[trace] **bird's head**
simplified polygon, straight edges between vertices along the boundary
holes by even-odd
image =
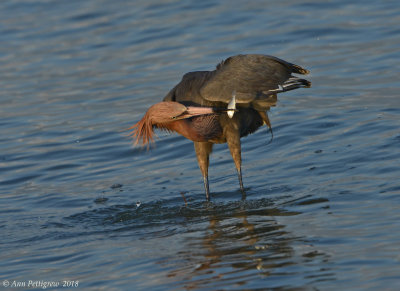
[[[134,145],[140,144],[140,140],[143,146],[149,144],[154,141],[154,127],[161,126],[165,124],[175,120],[175,117],[180,115],[186,111],[186,107],[180,103],[174,102],[161,102],[153,105],[149,108],[141,120],[128,129],[132,129],[131,135],[135,140]]]
[[[150,121],[153,126],[161,126],[168,123],[178,119],[182,119],[183,115],[187,111],[187,107],[180,103],[167,101],[165,102],[160,102],[153,105],[149,108],[146,114]]]
[[[168,130],[168,124],[175,121],[196,116],[209,114],[213,113],[213,109],[208,107],[193,107],[191,106],[187,107],[182,104],[177,102],[166,101],[164,102],[157,103],[151,106],[141,120],[128,129],[134,130],[130,134],[135,140],[134,144],[137,145],[141,141],[142,145],[147,145],[154,141],[154,127],[162,128]]]

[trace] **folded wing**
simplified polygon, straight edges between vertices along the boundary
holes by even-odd
[[[256,55],[239,55],[231,57],[220,63],[215,71],[210,72],[207,80],[200,89],[200,93],[203,98],[209,101],[214,101],[228,103],[232,97],[232,92],[236,92],[236,103],[249,103],[255,100],[268,98],[277,93],[294,89],[301,87],[306,87],[312,85],[308,81],[292,76],[291,73],[307,74],[308,71],[298,66],[275,57],[264,55]]]

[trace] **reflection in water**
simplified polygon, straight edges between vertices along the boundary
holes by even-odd
[[[298,239],[285,230],[285,226],[277,221],[273,216],[294,216],[301,213],[295,212],[288,212],[271,206],[266,208],[246,209],[246,204],[242,204],[233,209],[226,210],[216,209],[206,216],[207,222],[200,223],[205,229],[196,228],[190,231],[181,252],[178,253],[179,259],[177,259],[179,267],[169,272],[168,276],[177,278],[188,289],[194,289],[205,286],[210,287],[214,284],[221,285],[228,282],[240,285],[247,284],[255,277],[267,277],[277,275],[283,276],[291,271],[285,267],[297,264],[291,244]],[[191,219],[189,211],[187,218]],[[183,266],[179,261],[184,260]]]

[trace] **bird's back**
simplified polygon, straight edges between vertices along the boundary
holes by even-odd
[[[198,71],[186,73],[178,84],[164,97],[164,101],[173,101],[182,103],[185,105],[226,108],[234,93],[238,112],[236,112],[234,120],[227,119],[226,114],[221,116],[219,121],[223,129],[225,124],[235,122],[240,130],[240,136],[244,136],[255,131],[265,123],[270,126],[268,118],[265,113],[271,106],[275,106],[277,99],[277,93],[291,90],[303,87],[311,87],[311,82],[292,75],[292,73],[297,74],[308,74],[307,70],[297,65],[285,61],[275,57],[266,55],[251,54],[249,55],[239,55],[230,57],[219,63],[214,71]]]
[[[231,99],[235,91],[237,106],[247,107],[251,106],[265,111],[276,103],[276,94],[280,92],[291,90],[301,87],[308,87],[312,84],[306,80],[293,76],[292,73],[299,74],[307,74],[308,71],[299,66],[271,56],[270,55],[239,55],[230,57],[218,64],[214,71],[202,71],[190,72],[184,75],[181,81],[164,97],[164,101],[191,102],[200,106],[225,106]]]

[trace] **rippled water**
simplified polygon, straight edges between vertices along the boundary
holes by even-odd
[[[398,290],[400,286],[400,105],[399,90],[400,4],[396,1],[278,1],[80,1],[0,1],[0,254],[0,284],[26,283],[25,290],[29,280],[57,281],[72,280],[87,290],[189,290],[261,290],[265,289],[364,290]],[[211,158],[210,179],[212,203],[205,203],[202,181],[191,142],[179,136],[160,133],[154,148],[149,151],[133,148],[124,130],[139,119],[150,104],[160,101],[187,71],[212,69],[221,59],[240,53],[261,53],[274,55],[309,69],[313,88],[280,94],[278,104],[269,112],[274,131],[274,142],[267,144],[269,137],[266,127],[243,140],[243,176],[248,198],[242,202],[234,166],[226,145],[217,145]]]

